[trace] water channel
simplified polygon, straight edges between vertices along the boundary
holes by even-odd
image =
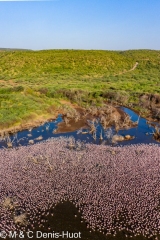
[[[55,133],[59,123],[63,121],[61,114],[59,115],[55,121],[48,122],[38,127],[29,130],[25,130],[17,133],[10,136],[10,140],[13,147],[24,146],[46,140],[53,137],[55,138],[60,136],[65,137],[74,137],[76,141],[79,140],[87,143],[102,144],[113,145],[111,139],[113,135],[117,134],[114,127],[104,130],[101,124],[98,122],[96,126],[96,139],[93,138],[92,134],[86,133],[88,129],[80,129],[76,131],[72,132],[62,133]],[[119,130],[118,134],[123,136],[127,135],[134,136],[134,139],[131,140],[114,143],[114,145],[118,144],[123,146],[133,144],[139,144],[143,143],[148,144],[153,143],[160,144],[156,141],[153,138],[154,127],[147,124],[147,119],[140,117],[133,111],[127,108],[123,107],[122,108],[123,111],[128,114],[133,122],[137,121],[139,117],[139,122],[137,126],[132,128],[123,130]],[[1,139],[0,144],[0,148],[7,148],[7,143],[6,139]],[[100,136],[101,134],[104,140],[100,140]]]

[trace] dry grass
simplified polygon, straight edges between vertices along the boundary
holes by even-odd
[[[14,223],[17,224],[24,226],[26,226],[28,224],[27,217],[26,213],[22,213],[22,214],[18,216],[14,216]]]
[[[14,200],[13,198],[7,197],[4,199],[4,201],[2,205],[4,208],[8,208],[9,210],[13,210],[17,205],[17,204]]]
[[[7,208],[11,210],[13,210],[15,206],[15,205],[12,198],[8,197],[6,197],[3,203],[3,207]]]

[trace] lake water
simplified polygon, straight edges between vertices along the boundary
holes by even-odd
[[[114,128],[113,127],[109,129],[104,130],[99,122],[98,124],[97,122],[96,129],[96,141],[93,137],[92,134],[88,133],[87,134],[83,134],[83,133],[88,130],[84,128],[82,132],[81,129],[77,131],[66,133],[56,133],[56,131],[58,123],[62,122],[63,120],[61,115],[59,115],[57,119],[54,121],[45,123],[45,124],[30,130],[25,130],[12,135],[10,138],[12,142],[13,147],[21,146],[30,144],[29,141],[33,140],[35,144],[37,142],[46,140],[50,138],[55,137],[54,138],[62,136],[63,137],[69,137],[73,136],[77,142],[77,140],[83,141],[87,143],[103,144],[112,145],[111,139],[114,134],[117,134]],[[146,123],[146,119],[140,117],[139,120],[138,126],[136,127],[125,130],[119,130],[118,134],[123,136],[128,135],[135,136],[135,138],[131,140],[127,141],[123,141],[116,144],[123,145],[138,144],[143,143],[147,144],[154,143],[160,144],[156,141],[153,138],[154,127],[150,126]],[[132,121],[137,121],[138,117],[138,115],[133,111],[127,108],[123,107],[121,108],[130,116]],[[0,144],[0,148],[5,147],[7,147],[7,142],[1,139]],[[100,140],[100,136],[102,133],[103,139],[104,140]],[[39,139],[37,138],[41,138],[41,140]]]

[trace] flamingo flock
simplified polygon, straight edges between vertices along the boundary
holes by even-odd
[[[79,151],[67,148],[68,138],[54,138],[33,145],[10,149],[0,149],[0,229],[7,232],[14,230],[34,229],[36,223],[40,226],[44,226],[45,221],[43,216],[49,215],[51,210],[60,202],[68,200],[72,202],[81,214],[81,218],[86,222],[87,227],[93,231],[99,231],[106,235],[112,234],[114,236],[120,231],[125,231],[126,235],[130,237],[142,235],[148,238],[158,239],[160,232],[160,149],[158,145],[154,144],[147,145],[143,144],[120,147],[120,146],[115,147],[100,145],[86,144],[86,147]],[[15,217],[23,215],[25,225],[21,224]],[[7,208],[7,200],[9,203]],[[49,226],[49,229],[53,226]]]

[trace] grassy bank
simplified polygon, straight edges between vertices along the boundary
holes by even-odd
[[[43,51],[0,51],[0,129],[6,128],[31,121],[37,120],[40,116],[45,119],[52,117],[62,106],[61,99],[66,99],[77,103],[82,106],[93,105],[100,105],[105,101],[110,101],[132,107],[134,109],[141,112],[142,115],[149,115],[151,110],[156,111],[155,116],[160,118],[159,113],[160,95],[160,51],[144,50],[122,51],[92,51],[70,50],[47,50]]]

